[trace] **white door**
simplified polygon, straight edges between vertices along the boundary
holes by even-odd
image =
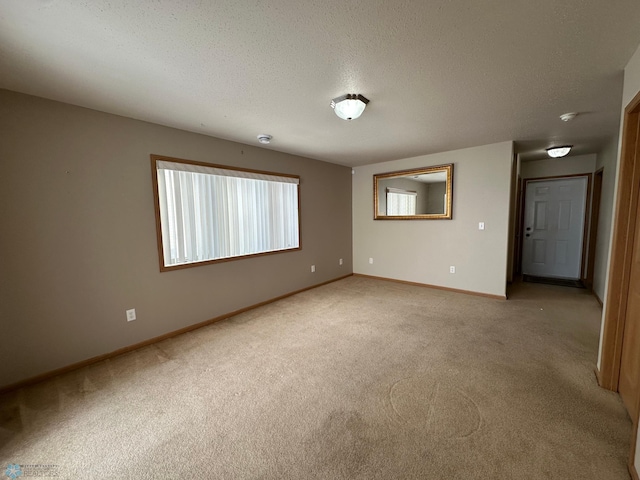
[[[522,269],[524,274],[543,277],[554,277],[570,279],[580,279],[587,186],[587,176],[526,182]]]

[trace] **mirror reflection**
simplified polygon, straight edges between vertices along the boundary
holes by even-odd
[[[408,171],[384,173],[374,175],[374,219],[452,219],[452,184],[453,164],[434,167],[427,167]]]

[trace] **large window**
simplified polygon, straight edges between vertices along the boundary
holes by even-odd
[[[290,175],[246,170],[181,160],[151,155],[152,162],[160,261],[160,270],[167,270],[200,264],[300,248],[299,231],[299,177]]]

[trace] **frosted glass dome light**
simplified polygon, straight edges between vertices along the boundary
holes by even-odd
[[[346,94],[336,98],[331,101],[331,106],[334,110],[337,116],[345,120],[352,120],[360,117],[369,101],[363,96],[359,94]]]
[[[548,155],[553,158],[560,158],[565,156],[568,155],[572,147],[572,146],[567,145],[569,146],[564,146],[548,148],[547,151]]]

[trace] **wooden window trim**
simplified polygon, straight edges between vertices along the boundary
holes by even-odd
[[[159,266],[161,272],[171,271],[197,267],[219,263],[269,255],[280,254],[289,252],[302,250],[301,193],[300,176],[296,175],[223,165],[208,163],[152,154],[150,156],[151,163],[152,181],[156,227],[156,234]],[[234,171],[292,178],[298,180],[298,247],[266,252],[208,260],[177,265],[165,266],[164,263],[161,217],[157,173],[157,161],[164,161],[199,166],[218,168]]]

